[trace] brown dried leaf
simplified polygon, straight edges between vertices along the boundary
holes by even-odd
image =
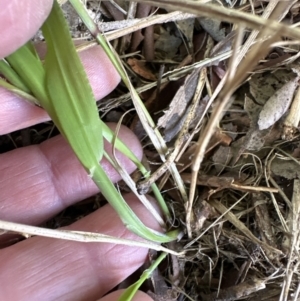
[[[259,73],[252,75],[249,82],[250,88],[250,92],[253,97],[258,104],[264,105],[270,97],[272,97],[276,92],[278,90],[286,83],[295,78],[295,74],[290,70],[282,70],[282,69],[272,73],[267,72],[263,73]]]
[[[129,58],[127,61],[128,65],[132,68],[133,71],[142,77],[149,80],[156,81],[157,79],[155,75],[151,72],[151,70],[146,67],[145,62],[143,62],[140,60],[133,58]]]
[[[190,102],[195,92],[198,80],[198,73],[193,73],[187,76],[185,80],[183,85],[179,88],[172,101],[170,105],[168,110],[164,111],[165,115],[158,119],[158,126],[165,128],[165,131],[169,131],[177,126],[179,122],[184,122],[184,115],[186,114],[188,105]],[[172,133],[168,133],[168,137],[165,137],[166,141],[170,141],[172,136],[174,137],[174,133],[170,132]],[[178,132],[178,128],[174,131],[176,136]]]

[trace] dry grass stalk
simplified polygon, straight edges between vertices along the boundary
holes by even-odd
[[[146,242],[129,240],[125,239],[117,238],[111,236],[98,233],[82,231],[78,231],[56,230],[43,228],[21,224],[5,221],[0,220],[0,229],[12,232],[18,233],[26,237],[35,236],[37,235],[40,236],[59,239],[75,241],[88,243],[95,242],[103,242],[107,243],[120,244],[130,246],[134,246],[152,249],[165,252],[176,255],[180,254],[156,244]]]
[[[132,33],[138,30],[148,27],[152,25],[178,21],[187,19],[195,17],[195,15],[187,13],[183,13],[180,11],[176,11],[167,14],[150,16],[145,18],[125,20],[109,22],[102,22],[98,24],[100,30],[105,33],[105,35],[108,41],[111,41]],[[79,46],[77,50],[81,51],[97,45],[97,43],[93,41],[94,42],[89,42]],[[111,30],[113,32],[107,32]]]
[[[250,14],[234,9],[227,8],[223,6],[212,5],[197,1],[187,0],[184,1],[180,0],[166,0],[162,1],[158,0],[138,0],[135,2],[147,3],[156,6],[165,8],[169,10],[180,10],[184,12],[217,19],[231,23],[244,24],[248,27],[252,29],[260,30],[265,27],[269,28],[271,32],[281,32],[283,35],[293,39],[300,39],[300,30],[277,22],[272,20],[267,20],[258,16]],[[284,5],[286,7],[291,7],[297,0],[292,0],[294,1],[285,2]]]
[[[288,231],[287,223],[286,222],[282,214],[277,201],[273,193],[271,192],[270,191],[270,196],[275,209],[284,231]],[[270,167],[272,161],[275,157],[275,155],[271,156],[273,153],[273,151],[271,151],[267,156],[265,165],[266,167],[264,172],[265,174],[265,179],[268,186],[269,186],[268,177],[269,174],[271,174]],[[271,159],[268,158],[272,157],[271,158]]]

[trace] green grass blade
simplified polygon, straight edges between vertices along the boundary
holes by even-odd
[[[0,74],[1,74],[13,85],[17,88],[27,93],[29,93],[31,92],[29,88],[27,87],[19,76],[7,62],[3,60],[0,60]]]
[[[42,103],[46,103],[48,100],[48,96],[45,89],[44,85],[45,77],[45,73],[44,68],[41,61],[32,53],[31,47],[29,43],[27,43],[9,56],[5,58],[9,63],[10,65],[18,75],[21,79],[23,83],[27,86],[35,97]]]
[[[167,147],[161,135],[156,128],[153,133],[152,129],[156,127],[149,113],[144,106],[144,105],[140,98],[136,92],[133,88],[120,61],[115,55],[114,50],[112,50],[101,33],[94,21],[90,16],[81,0],[69,0],[72,5],[79,15],[82,20],[96,40],[101,46],[109,58],[121,77],[127,87],[130,91],[132,95],[132,99],[135,99],[134,104],[137,111],[139,115],[144,117],[141,120],[145,129],[161,157],[164,162],[166,158]],[[170,171],[174,179],[182,196],[184,201],[187,202],[188,197],[186,191],[185,186],[176,167],[175,163],[170,165]],[[160,192],[156,185],[152,185],[153,191],[158,200],[162,210],[169,220],[170,218],[170,213],[166,204]],[[143,172],[144,176],[149,176],[149,174]]]
[[[179,232],[175,231],[165,234],[155,231],[145,226],[128,205],[112,183],[103,169],[98,165],[95,169],[92,177],[94,181],[101,191],[101,192],[121,218],[122,221],[128,229],[139,236],[154,242],[163,243],[172,241],[177,238]]]
[[[167,255],[167,253],[162,253],[149,268],[144,271],[141,276],[140,279],[126,289],[119,298],[118,301],[128,301],[132,300],[132,299],[138,290],[145,280],[149,278],[153,272]]]
[[[26,100],[32,104],[34,104],[39,105],[39,101],[33,96],[32,95],[27,93],[4,80],[0,78],[0,86],[13,93],[21,97]]]
[[[27,43],[27,46],[29,50],[37,60],[40,60],[40,58],[37,52],[35,47],[34,47],[33,43]]]
[[[51,100],[51,104],[46,108],[61,132],[69,142],[77,156],[87,171],[92,175],[93,170],[101,159],[103,154],[103,146],[102,129],[95,100],[85,72],[72,41],[67,24],[58,3],[54,1],[52,12],[43,26],[42,29],[47,45],[47,53],[45,59],[46,83],[47,91]]]
[[[104,122],[102,126],[103,128],[103,136],[108,142],[113,143],[114,141],[114,146],[121,152],[129,158],[137,167],[143,175],[145,177],[149,177],[149,172],[127,146],[119,139],[118,138],[114,140],[114,136],[115,134]],[[164,200],[160,191],[155,183],[151,185],[152,190],[158,202],[163,214],[167,219],[171,219],[171,215],[169,210]]]

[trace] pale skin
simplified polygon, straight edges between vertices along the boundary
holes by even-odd
[[[34,237],[0,250],[0,300],[21,301],[27,300],[60,301],[79,301],[110,300],[117,300],[121,292],[117,291],[103,297],[109,291],[132,273],[145,262],[148,253],[147,249],[106,244],[86,244],[39,237]],[[0,155],[0,219],[22,223],[37,225],[56,215],[67,207],[98,192],[97,188],[82,168],[66,143],[61,137],[57,136],[41,144],[22,148]],[[0,0],[0,58],[7,56],[32,37],[48,15],[53,0]],[[0,136],[47,120],[48,116],[42,109],[33,106],[0,87]],[[119,77],[101,49],[97,47],[84,52],[81,57],[97,100],[115,88],[119,81]],[[69,229],[93,231],[124,238],[138,238],[125,229],[121,222],[110,206],[107,205],[70,226]],[[148,226],[158,230],[158,226],[131,193],[125,197],[133,209]],[[129,145],[138,157],[142,157],[142,147],[132,132],[123,127],[120,132],[120,138]],[[117,182],[120,178],[108,163],[104,161],[101,163],[113,181]],[[128,172],[133,172],[134,166],[121,155],[120,160]],[[140,291],[133,300],[150,301],[151,299]],[[0,245],[6,245],[5,237],[0,237]],[[106,145],[108,152],[110,147]]]

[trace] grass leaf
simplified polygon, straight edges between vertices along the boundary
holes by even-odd
[[[47,52],[45,60],[46,82],[46,88],[51,101],[46,108],[48,112],[62,133],[71,145],[77,156],[85,168],[91,174],[103,155],[103,144],[102,129],[95,100],[87,77],[81,62],[77,54],[62,12],[57,2],[55,0],[54,5],[49,17],[43,26],[42,29],[47,45]]]
[[[119,301],[128,301],[132,300],[132,299],[138,290],[145,280],[149,278],[153,272],[162,261],[167,255],[167,253],[162,253],[149,268],[144,271],[141,276],[140,279],[126,289],[122,294],[118,300]]]

